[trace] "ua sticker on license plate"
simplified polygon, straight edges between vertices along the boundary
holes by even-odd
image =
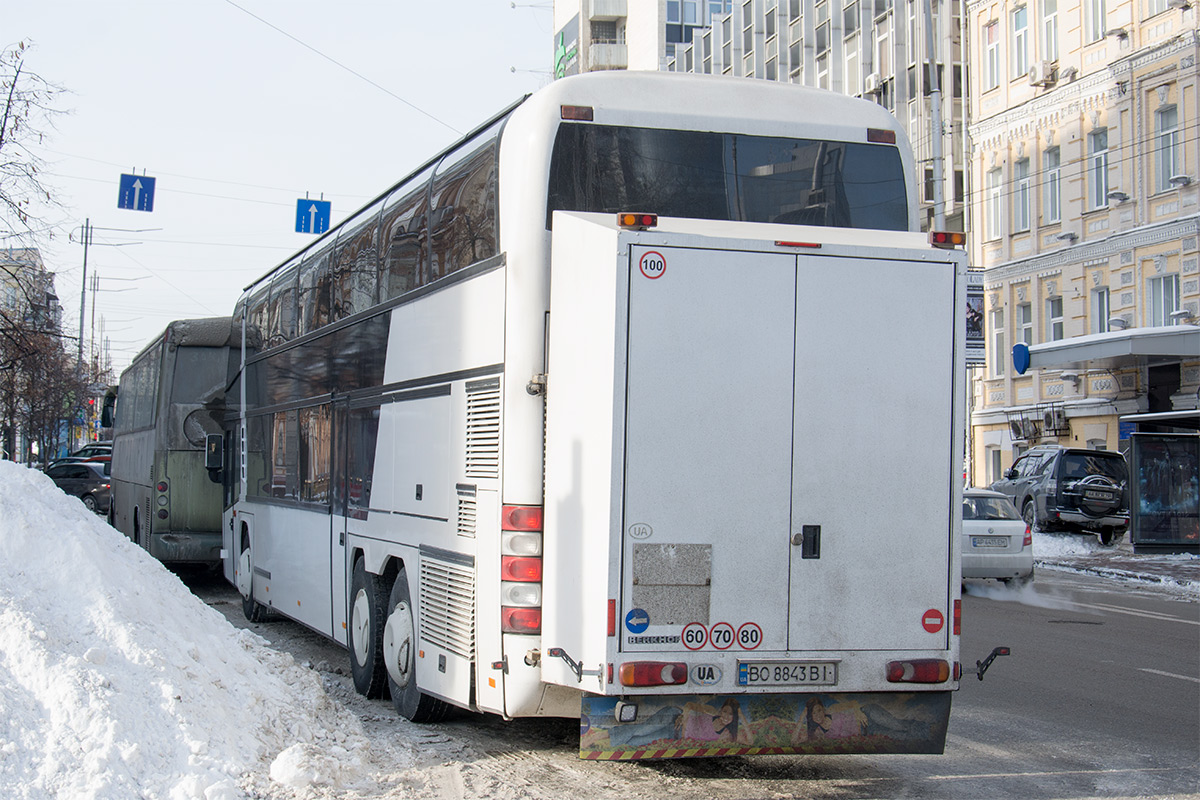
[[[971,541],[973,547],[1004,548],[1008,546],[1008,537],[998,536],[972,536]]]
[[[794,686],[817,685],[837,685],[837,662],[790,661],[768,662],[742,662],[738,661],[738,686]]]

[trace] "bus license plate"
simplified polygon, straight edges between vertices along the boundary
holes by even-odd
[[[738,686],[795,686],[818,685],[837,685],[837,662],[782,661],[780,662],[738,662]]]
[[[1008,538],[997,536],[975,536],[971,537],[972,547],[997,548],[1004,548],[1008,546]]]

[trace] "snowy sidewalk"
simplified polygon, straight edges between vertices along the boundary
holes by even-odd
[[[1037,568],[1091,574],[1118,579],[1182,589],[1200,600],[1200,557],[1191,554],[1163,555],[1135,554],[1128,535],[1115,547],[1107,548],[1100,545],[1096,537],[1068,534],[1034,533],[1034,555]]]

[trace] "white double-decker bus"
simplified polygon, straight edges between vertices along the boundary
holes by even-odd
[[[370,697],[389,695],[401,716],[434,721],[454,706],[504,715],[581,717],[581,757],[620,759],[765,752],[941,752],[958,668],[957,466],[962,462],[964,254],[935,247],[917,231],[912,155],[892,115],[868,101],[773,82],[648,73],[603,73],[561,79],[484,124],[249,287],[234,312],[244,329],[241,411],[224,522],[225,570],[255,620],[269,607],[347,646],[356,689]]]

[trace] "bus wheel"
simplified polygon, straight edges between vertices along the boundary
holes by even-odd
[[[252,551],[248,539],[244,539],[240,556],[237,564],[236,585],[242,597],[243,614],[248,621],[255,623],[264,622],[267,618],[269,613],[266,607],[256,601],[253,595],[253,566]]]
[[[384,631],[383,650],[391,697],[397,713],[414,722],[437,722],[444,718],[449,710],[449,705],[420,691],[416,671],[416,659],[417,639],[406,570],[401,568],[393,584],[387,607],[387,620]]]
[[[386,682],[387,676],[383,663],[383,631],[388,595],[383,579],[366,570],[363,559],[358,559],[354,567],[351,584],[351,604],[348,631],[348,643],[351,655],[351,670],[356,691],[369,698],[382,697]]]

